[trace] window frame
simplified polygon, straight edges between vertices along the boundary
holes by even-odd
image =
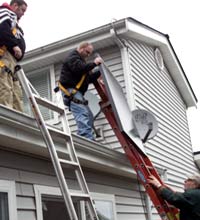
[[[54,83],[55,78],[54,73],[55,75],[54,65],[49,65],[51,66],[46,66],[36,70],[31,71],[26,73],[26,76],[31,85],[32,85],[32,83],[29,79],[30,77],[34,77],[38,78],[39,81],[40,77],[40,74],[46,72],[47,76],[47,83],[48,89],[47,87],[48,96],[50,97],[46,97],[50,100],[48,101],[54,101],[55,97],[53,90],[53,89],[55,86],[55,81]],[[51,124],[53,124],[55,121],[55,116],[56,113],[52,111],[52,118],[44,120],[48,123]],[[28,103],[28,114],[32,115],[32,111],[30,106]],[[38,91],[33,87],[36,91],[38,94]],[[44,97],[40,96],[43,98],[46,98]]]
[[[0,192],[3,192],[8,194],[8,204],[9,216],[9,220],[16,220],[17,218],[17,209],[16,196],[15,181],[1,180],[0,181]]]
[[[92,198],[95,202],[95,200],[104,201],[108,201],[112,203],[113,215],[114,219],[112,220],[117,220],[116,204],[115,197],[113,194],[109,194],[97,193],[91,193]]]
[[[62,197],[62,195],[59,187],[55,187],[40,185],[34,185],[35,198],[36,204],[36,212],[37,220],[43,220],[42,201],[42,196],[46,196],[45,195],[49,196]],[[93,193],[91,191],[91,196],[93,200],[101,200],[108,201],[112,202],[112,206],[113,212],[114,220],[117,220],[115,196],[112,194]],[[85,217],[84,201],[82,201],[80,202],[81,212],[80,214],[83,220]]]
[[[36,212],[37,220],[43,220],[42,202],[42,195],[54,196],[58,197],[59,196],[61,197],[62,195],[60,189],[57,187],[53,187],[41,185],[34,185],[35,198],[36,206]]]

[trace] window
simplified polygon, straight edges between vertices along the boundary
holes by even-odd
[[[16,202],[15,183],[15,182],[12,181],[0,180],[0,219],[3,220],[15,220],[17,219]]]
[[[60,189],[56,187],[52,187],[37,185],[35,185],[34,188],[36,200],[36,206],[37,220],[56,220],[54,219],[64,220],[69,219],[69,216],[63,199],[61,193]],[[79,214],[78,218],[81,219],[80,217],[81,213],[80,208],[80,204],[77,200],[74,204],[76,211]]]
[[[43,195],[41,196],[42,202],[42,206],[43,220],[53,220],[57,219],[62,220],[70,219],[69,215],[66,208],[64,201],[61,197],[56,198],[52,196],[47,196]],[[77,212],[78,214],[78,205],[76,202],[74,205]]]
[[[116,220],[115,200],[114,195],[106,194],[96,193],[92,193],[92,198],[94,199],[95,205],[99,219],[102,220]]]
[[[9,216],[8,205],[8,193],[2,192],[0,192],[0,219],[3,220],[9,220]]]
[[[43,69],[38,72],[30,73],[29,73],[26,75],[28,79],[33,87],[42,98],[46,98],[49,100],[51,100],[51,95],[50,76],[50,70],[48,69]],[[40,110],[45,120],[48,120],[52,118],[53,117],[52,112],[48,109],[42,106],[40,106]],[[23,99],[24,97],[24,110],[26,114],[32,115],[32,111],[29,104],[25,94],[24,93]]]
[[[59,188],[35,185],[34,188],[36,200],[36,204],[37,220],[52,220],[56,219],[63,220],[68,219],[68,214]],[[91,195],[95,202],[95,206],[100,220],[116,220],[115,202],[114,197],[113,195],[104,194],[96,193],[92,193]],[[76,211],[78,215],[78,219],[84,220],[88,220],[87,215],[88,215],[87,210],[83,201],[75,201],[74,204]]]

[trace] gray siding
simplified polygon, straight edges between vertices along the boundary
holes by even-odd
[[[0,150],[0,169],[1,179],[11,180],[15,180],[16,184],[17,208],[18,220],[26,220],[24,219],[36,220],[36,207],[34,189],[34,184],[58,187],[57,179],[55,177],[51,162],[46,160],[41,159],[26,155],[17,154],[17,153]],[[84,172],[90,191],[93,192],[107,194],[111,194],[115,196],[117,217],[118,220],[126,219],[127,220],[131,218],[141,220],[145,220],[144,209],[144,202],[141,198],[142,190],[139,190],[137,181],[127,178],[113,175],[109,175],[105,173],[95,171],[86,169]],[[72,174],[68,172],[67,177],[67,181],[71,189],[78,189],[76,182],[75,182]]]
[[[154,48],[143,44],[131,41],[127,41],[129,49],[133,86],[134,85],[136,107],[139,108],[148,110],[154,114],[158,120],[159,126],[158,134],[154,139],[149,141],[146,145],[147,152],[150,157],[156,166],[166,168],[168,169],[168,178],[178,183],[182,183],[182,179],[185,178],[185,174],[197,171],[194,164],[191,144],[186,113],[186,109],[181,97],[166,67],[162,71],[157,68],[154,56]]]

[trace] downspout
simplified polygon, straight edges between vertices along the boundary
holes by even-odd
[[[118,46],[120,50],[122,62],[122,65],[124,73],[125,86],[127,101],[131,111],[135,110],[136,109],[135,98],[135,94],[133,85],[132,80],[132,75],[130,65],[130,60],[129,49],[128,47],[122,39],[118,35],[113,22],[111,22],[112,29],[111,27],[110,32],[114,40]],[[145,196],[145,201],[147,214],[147,218],[148,220],[152,220],[152,216],[151,201],[148,195]]]
[[[152,215],[152,203],[148,195],[146,193],[145,198],[146,207],[147,215],[147,219],[149,220],[153,220]]]
[[[111,27],[110,32],[115,42],[118,46],[120,50],[122,62],[122,65],[124,73],[125,86],[127,101],[131,111],[132,111],[136,108],[135,104],[134,91],[132,80],[130,64],[130,60],[128,47],[125,43],[118,35],[113,23],[111,23],[112,29]]]

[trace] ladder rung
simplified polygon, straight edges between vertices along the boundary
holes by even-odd
[[[155,168],[151,166],[147,166],[146,164],[146,167],[150,170],[154,169]]]
[[[59,162],[68,166],[71,168],[77,169],[78,167],[79,169],[79,164],[76,162],[63,159],[59,159]]]
[[[47,126],[47,127],[49,131],[52,135],[56,135],[58,137],[64,138],[68,138],[69,139],[70,138],[70,134],[67,134],[67,133],[60,130],[56,128],[49,126]]]
[[[75,198],[73,199],[80,200],[89,200],[90,198],[89,194],[79,193],[75,193],[74,192],[70,193],[72,198],[73,197]]]
[[[46,99],[40,97],[34,94],[33,95],[34,97],[38,104],[39,104],[56,112],[62,114],[64,113],[64,109],[56,105],[52,102]]]

